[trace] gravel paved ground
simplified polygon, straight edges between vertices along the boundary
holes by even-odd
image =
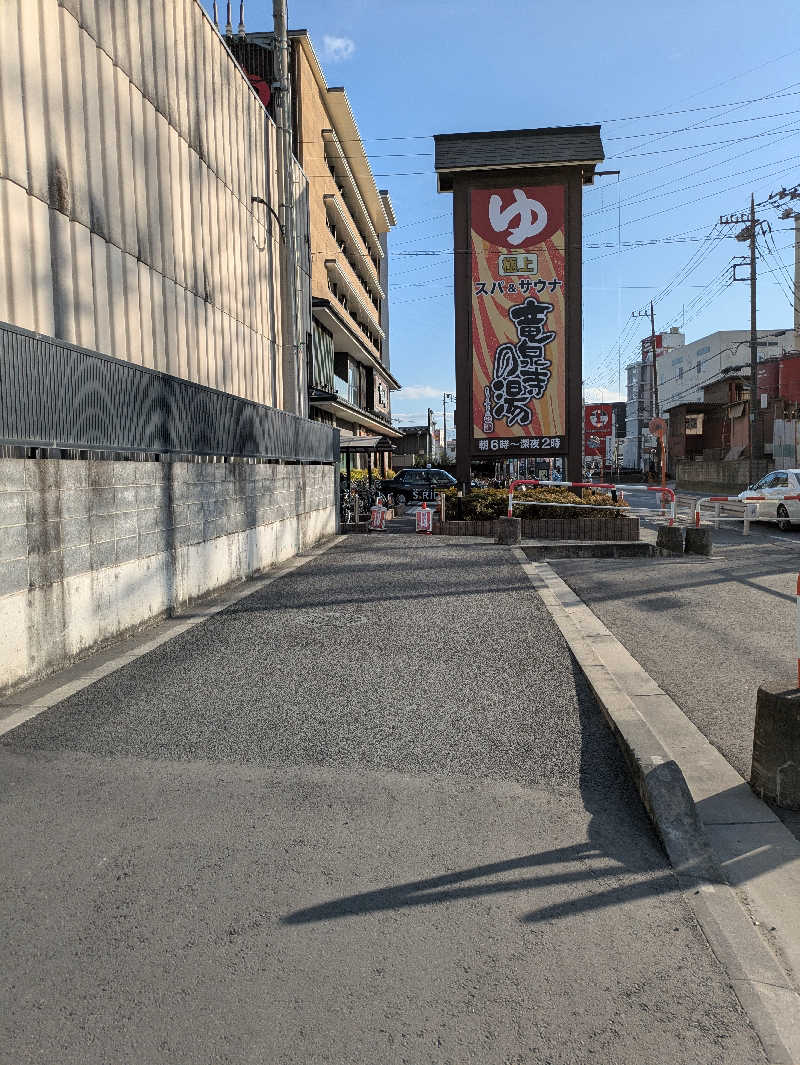
[[[3,958],[0,1064],[268,1062],[272,1065],[369,1062],[450,1065],[752,1064],[766,1060],[756,1037],[680,896],[625,771],[621,757],[555,626],[509,550],[441,538],[357,536],[18,728],[0,745],[0,848],[0,952]]]

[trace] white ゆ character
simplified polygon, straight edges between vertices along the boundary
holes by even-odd
[[[489,203],[489,220],[492,227],[496,232],[501,233],[508,229],[513,218],[519,217],[519,224],[513,229],[508,238],[509,244],[516,245],[538,234],[545,228],[548,218],[546,209],[539,201],[527,197],[521,189],[514,189],[514,202],[504,209],[500,195],[492,194]]]

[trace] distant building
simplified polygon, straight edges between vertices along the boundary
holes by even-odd
[[[750,359],[749,330],[725,330],[715,332],[690,343],[672,347],[658,362],[659,380],[659,405],[663,414],[677,405],[702,402],[703,388],[740,367],[749,375]],[[793,337],[792,330],[759,330],[758,362],[784,353],[791,348]]]
[[[653,362],[661,369],[662,362],[673,349],[684,344],[685,336],[674,327],[668,333],[656,334],[654,355],[652,337],[646,337],[641,341],[642,359],[626,367],[627,379],[626,433],[622,451],[622,466],[631,469],[645,469],[650,459],[650,449],[656,442],[649,434],[648,425],[654,414],[653,373]],[[659,415],[664,409],[662,398],[659,394]]]
[[[705,460],[738,459],[746,455],[749,443],[748,421],[750,388],[749,375],[730,375],[705,387],[698,402],[694,400],[673,406],[668,413],[668,449],[670,468],[674,470],[674,463],[686,460]]]
[[[436,447],[437,443],[438,430],[432,432],[430,424],[426,425],[406,426],[398,427],[397,431],[401,438],[395,442],[398,451],[392,456],[392,465],[395,470],[414,465],[418,461],[432,464],[438,460]]]

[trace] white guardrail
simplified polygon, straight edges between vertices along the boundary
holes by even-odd
[[[700,511],[702,506],[706,504],[714,504],[714,527],[719,528],[719,521],[736,521],[743,520],[743,535],[749,535],[751,521],[757,519],[757,503],[762,502],[768,502],[795,501],[800,500],[800,495],[793,494],[789,495],[773,496],[758,495],[746,496],[743,500],[738,496],[714,496],[702,497],[695,502],[694,513],[694,525],[699,527],[701,518]],[[742,513],[736,515],[722,516],[721,510],[722,504],[737,505],[743,508]]]

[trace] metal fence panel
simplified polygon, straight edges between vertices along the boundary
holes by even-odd
[[[0,445],[108,451],[231,456],[290,461],[334,463],[339,455],[332,427],[185,380],[0,323]]]

